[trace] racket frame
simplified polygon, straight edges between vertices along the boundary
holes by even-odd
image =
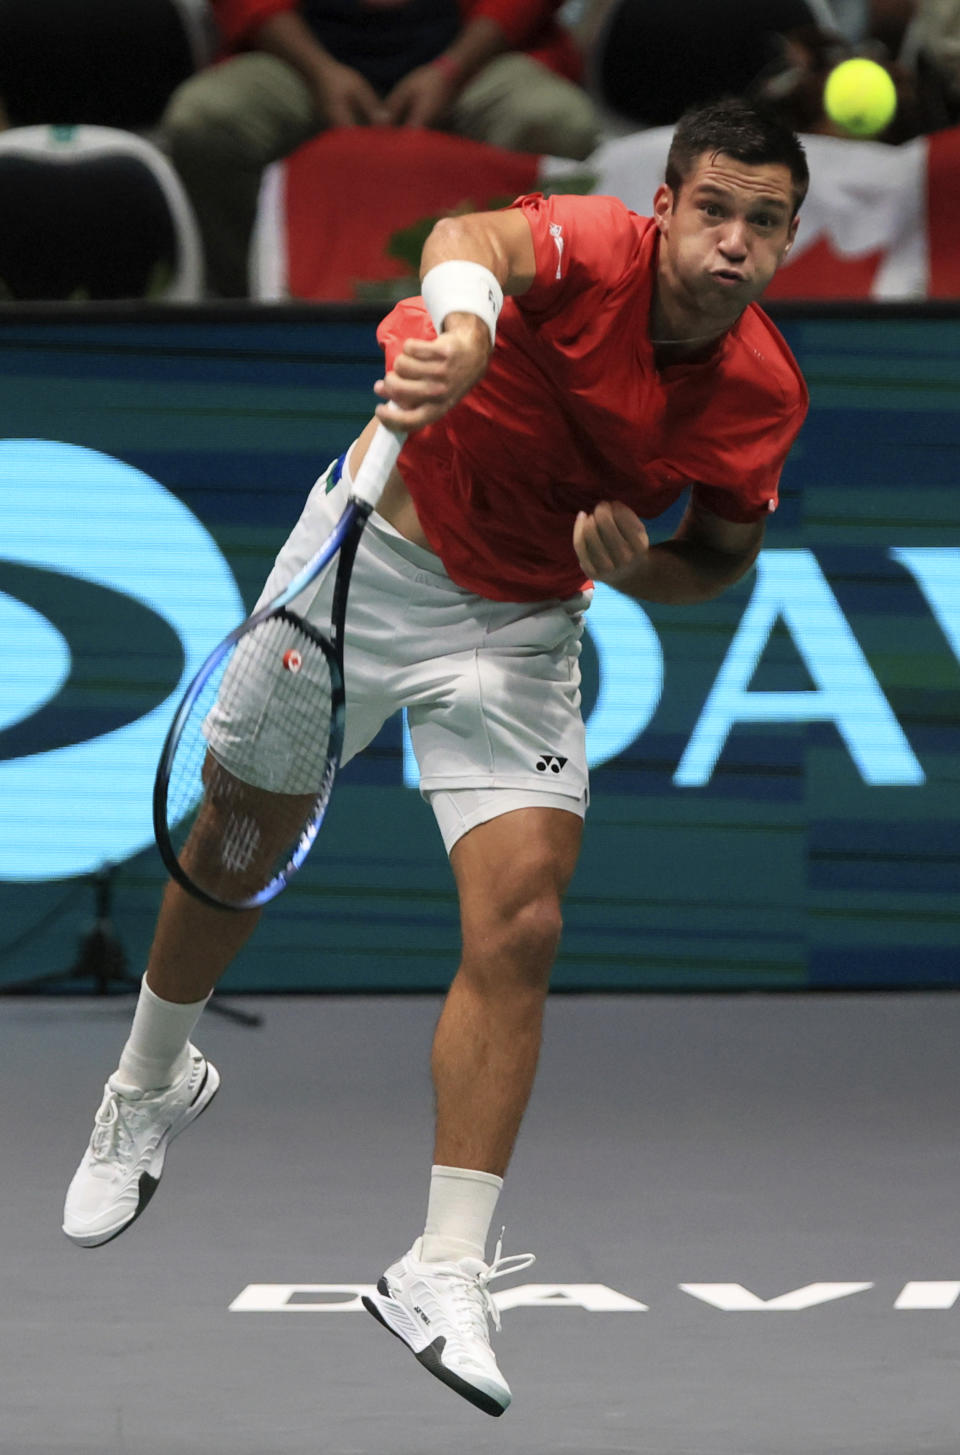
[[[275,898],[304,861],[319,831],[330,799],[342,752],[345,712],[345,692],[343,662],[344,627],[351,572],[362,532],[402,447],[405,436],[380,426],[374,435],[358,474],[348,503],[331,533],[281,593],[232,630],[209,654],[187,687],[165,738],[155,777],[152,808],[155,837],[162,861],[173,879],[196,899],[213,908],[238,911],[260,907]],[[203,689],[223,659],[243,637],[274,617],[290,619],[324,652],[331,675],[331,718],[326,766],[310,817],[286,864],[257,893],[236,901],[221,900],[193,881],[182,866],[173,845],[167,823],[167,802],[171,770],[181,734]],[[339,552],[339,558],[333,596],[330,639],[287,607],[318,576]]]

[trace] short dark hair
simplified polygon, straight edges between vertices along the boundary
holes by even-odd
[[[781,120],[761,104],[739,97],[730,96],[689,109],[680,118],[675,129],[668,155],[665,180],[676,195],[701,155],[722,153],[748,165],[783,164],[790,171],[794,193],[794,215],[802,202],[809,186],[809,174],[804,148],[797,135]]]

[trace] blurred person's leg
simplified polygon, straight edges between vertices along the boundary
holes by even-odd
[[[283,61],[265,53],[250,52],[204,70],[185,82],[172,96],[162,121],[162,139],[194,205],[204,245],[208,287],[221,297],[245,297],[248,292],[248,256],[263,169],[272,162],[286,156],[323,128],[311,91],[299,73]]]
[[[590,155],[600,141],[600,123],[592,101],[585,90],[523,53],[513,52],[493,59],[464,89],[452,107],[450,129],[464,136],[514,151],[561,156],[580,160]]]

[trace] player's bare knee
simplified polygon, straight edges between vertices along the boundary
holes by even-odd
[[[510,950],[523,962],[535,963],[546,962],[551,965],[558,948],[562,931],[562,915],[559,901],[554,894],[546,893],[527,900],[522,907],[511,916],[507,926],[507,937]]]
[[[562,917],[559,899],[553,892],[530,896],[499,915],[494,915],[464,940],[464,966],[475,979],[491,987],[495,993],[508,984],[541,992],[545,992],[562,933]]]

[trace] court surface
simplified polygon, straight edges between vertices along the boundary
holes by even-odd
[[[61,1203],[133,1011],[129,999],[7,1000],[0,1023],[3,1284],[0,1449],[4,1455],[472,1455],[503,1451],[524,1455],[955,1455],[960,1445],[960,1161],[957,1143],[960,1003],[955,996],[555,997],[550,1006],[540,1080],[501,1203],[506,1253],[535,1251],[539,1262],[510,1283],[541,1284],[523,1295],[542,1304],[509,1309],[495,1347],[516,1398],[503,1420],[489,1419],[435,1381],[355,1303],[357,1286],[373,1282],[421,1231],[431,1147],[428,1053],[438,998],[301,998],[243,1001],[266,1016],[254,1032],[207,1013],[196,1039],[221,1068],[224,1088],[205,1116],[172,1147],[162,1185],[145,1216],[117,1241],[94,1252],[75,1249],[59,1231]],[[277,1304],[273,1312],[230,1310],[236,1300]]]

